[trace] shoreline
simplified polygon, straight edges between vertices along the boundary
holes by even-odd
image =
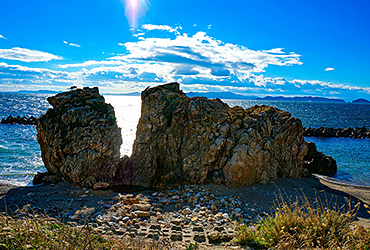
[[[312,177],[308,177],[311,178],[313,177],[319,180],[322,184],[335,189],[342,190],[342,189],[349,190],[356,190],[360,191],[367,190],[370,192],[370,186],[358,184],[353,184],[349,182],[342,181],[330,176],[319,174],[312,174]],[[33,185],[31,180],[27,185],[14,184],[9,180],[4,180],[0,179],[0,199],[2,194],[4,194],[5,190],[9,191],[10,190],[14,188],[32,188],[40,186],[44,186],[48,184],[45,184]],[[302,178],[292,179],[287,178],[285,179],[291,180],[308,179],[303,177]],[[254,184],[256,185],[249,186],[247,187],[259,186],[262,184]],[[111,187],[113,188],[108,188],[114,190],[118,190],[117,187]],[[367,202],[370,206],[370,197]],[[269,182],[272,183],[276,180],[273,180]],[[214,184],[204,184],[207,185],[216,185]],[[278,178],[278,180],[280,179],[282,178]],[[141,188],[144,189],[145,191],[145,188]]]

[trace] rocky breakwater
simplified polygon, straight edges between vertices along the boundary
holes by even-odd
[[[304,136],[323,137],[327,138],[330,137],[341,137],[358,138],[363,139],[370,138],[370,129],[369,129],[364,126],[365,127],[347,128],[343,128],[345,129],[339,128],[328,128],[324,127],[316,128],[305,128]]]
[[[37,123],[37,119],[33,116],[32,116],[28,118],[24,116],[25,117],[19,117],[21,116],[14,117],[11,115],[6,118],[5,120],[3,117],[0,123],[3,124],[13,124],[30,125],[36,125]]]
[[[112,183],[116,163],[120,160],[120,146],[122,143],[121,130],[117,125],[114,110],[110,104],[106,104],[103,96],[100,95],[97,87],[91,88],[87,88],[77,89],[55,95],[47,99],[53,108],[49,110],[37,120],[37,138],[41,148],[43,162],[49,173],[82,186],[89,187],[99,183],[106,183],[102,186]]]
[[[244,186],[259,183],[266,183],[278,177],[289,178],[301,177],[303,173],[304,158],[307,153],[307,144],[304,140],[302,122],[288,113],[269,106],[257,106],[247,109],[236,107],[231,108],[219,99],[212,100],[198,97],[190,98],[180,91],[178,83],[171,83],[153,88],[149,88],[142,92],[142,109],[131,158],[126,158],[121,161],[116,177],[126,184],[130,184],[148,187],[157,187],[170,185],[186,184],[223,183],[229,186]]]

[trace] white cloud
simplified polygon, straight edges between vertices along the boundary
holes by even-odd
[[[226,77],[231,74],[238,75],[242,75],[251,72],[263,72],[268,65],[277,65],[282,66],[299,65],[303,63],[299,61],[300,55],[293,53],[286,53],[280,48],[264,51],[251,50],[243,46],[223,42],[209,36],[204,32],[199,32],[191,36],[185,33],[176,35],[175,39],[165,38],[144,38],[136,42],[128,42],[124,44],[128,54],[114,56],[108,59],[115,60],[120,60],[134,63],[138,63],[167,64],[173,68],[173,72],[182,65],[186,65],[193,68],[211,78],[220,77]],[[172,28],[168,26],[162,29],[170,31]]]
[[[74,43],[70,43],[66,41],[63,41],[63,43],[74,47],[82,47],[79,45]]]
[[[208,29],[211,29],[212,25],[208,25]]]
[[[2,35],[0,34],[0,39],[7,39]]]
[[[159,30],[172,32],[178,34],[179,34],[178,29],[182,29],[183,28],[179,27],[174,28],[168,25],[158,25],[148,24],[144,24],[143,26],[142,24],[142,29],[147,30]]]
[[[336,68],[329,67],[324,70],[326,71],[334,71],[335,69]]]
[[[54,60],[60,60],[63,58],[49,53],[36,50],[24,49],[26,48],[13,47],[15,48],[9,49],[0,49],[0,58],[10,60],[16,60],[26,62],[44,62]]]
[[[267,94],[272,95],[305,95],[320,96],[325,95],[347,99],[353,96],[370,96],[370,88],[366,88],[320,81],[311,81],[299,79],[289,80],[282,77],[268,77],[263,74],[269,65],[290,66],[301,65],[300,55],[294,52],[287,52],[282,48],[274,48],[266,50],[252,50],[238,44],[226,43],[210,36],[203,32],[192,34],[182,33],[180,27],[175,28],[165,25],[145,25],[138,34],[136,42],[118,43],[122,48],[123,54],[113,55],[107,51],[107,58],[103,60],[89,60],[81,63],[63,64],[58,65],[60,71],[14,65],[0,64],[0,88],[6,84],[24,84],[28,82],[34,85],[51,84],[68,87],[72,84],[78,84],[82,86],[95,85],[107,92],[124,91],[129,92],[140,91],[147,86],[154,86],[168,82],[176,81],[181,83],[184,90],[199,91],[229,91],[241,94],[247,94],[262,96]],[[162,32],[150,32],[154,30]],[[63,43],[70,45],[67,41]]]

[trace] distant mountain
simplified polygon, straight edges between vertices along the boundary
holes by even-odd
[[[257,96],[248,96],[237,94],[230,92],[189,92],[185,94],[189,97],[206,97],[212,99],[218,98],[221,99],[235,99],[252,100],[256,100],[257,98]]]
[[[362,98],[358,98],[360,99],[357,99],[353,101],[352,102],[352,103],[357,104],[370,104],[370,101],[367,100]]]
[[[18,90],[20,91],[10,92],[8,93],[14,93],[29,94],[56,94],[60,92],[49,90]]]
[[[304,102],[328,102],[341,103],[345,103],[345,101],[341,99],[336,99],[320,97],[305,96],[303,97],[295,97],[271,96],[267,96],[262,98],[257,98],[257,100],[277,101],[285,101]]]

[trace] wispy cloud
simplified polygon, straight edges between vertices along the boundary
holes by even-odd
[[[63,43],[74,47],[82,47],[79,45],[74,43],[70,43],[66,41],[63,41]]]
[[[0,34],[0,39],[6,39],[6,37],[4,37],[4,36]]]
[[[329,67],[324,70],[326,71],[334,71],[335,69],[336,68]]]
[[[26,62],[44,62],[54,60],[60,60],[63,58],[49,53],[36,50],[24,49],[26,48],[13,47],[15,48],[9,49],[0,49],[0,58],[10,60],[16,60]]]
[[[159,30],[166,31],[178,34],[180,34],[178,30],[178,29],[182,29],[183,28],[179,27],[174,28],[168,25],[158,25],[148,24],[144,24],[142,27],[142,29],[147,30]]]

